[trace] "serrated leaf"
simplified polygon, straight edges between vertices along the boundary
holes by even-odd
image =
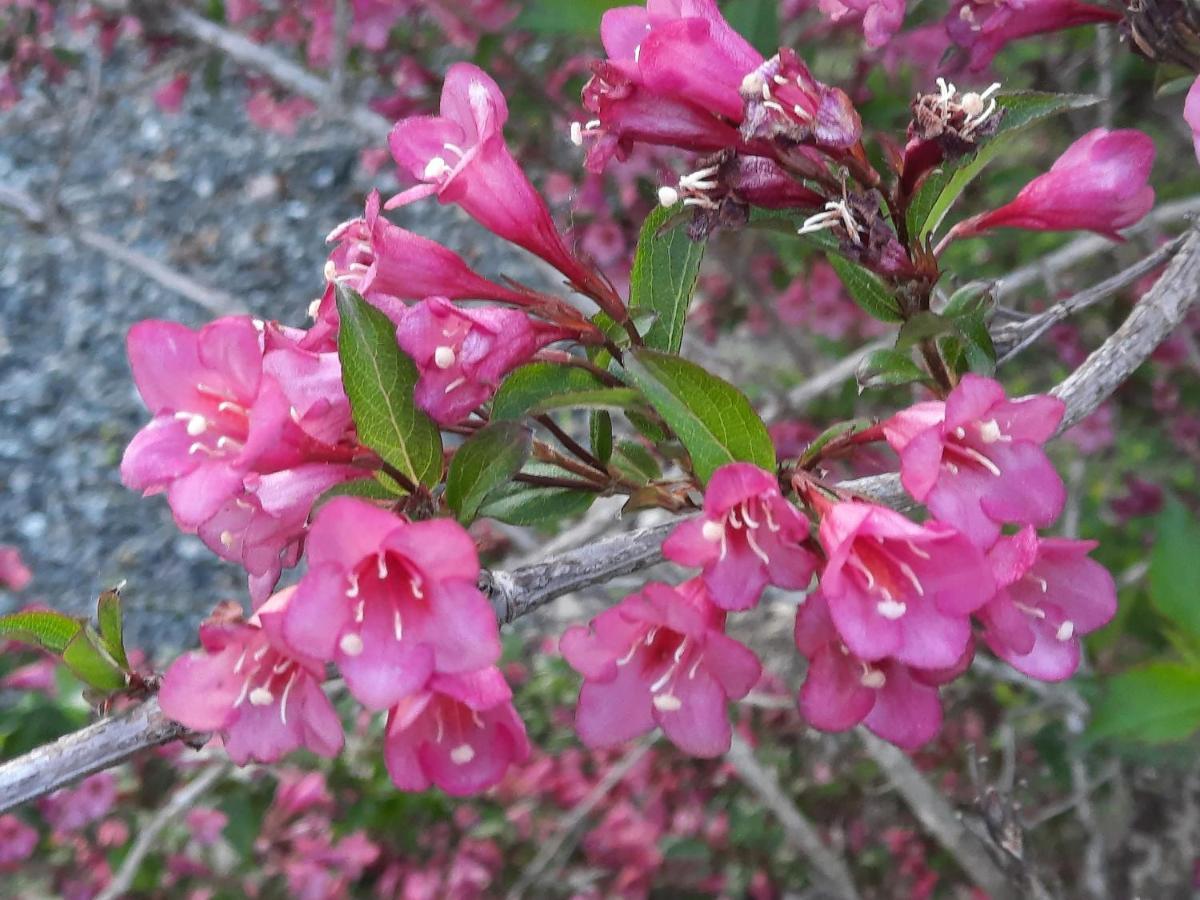
[[[765,426],[745,396],[731,385],[697,365],[681,358],[646,348],[640,348],[625,355],[625,365],[630,377],[689,452],[696,477],[705,484],[717,468],[731,461],[750,462],[772,473],[776,467],[774,446]]]
[[[559,394],[542,399],[530,410],[531,414],[540,414],[553,410],[566,408],[573,409],[635,409],[643,405],[640,393],[634,389],[602,387],[598,389]]]
[[[955,321],[956,331],[962,340],[966,363],[973,372],[990,377],[995,371],[997,355],[985,318],[982,313],[958,316]]]
[[[130,667],[123,643],[123,629],[120,594],[116,591],[105,591],[100,594],[97,606],[97,618],[100,638],[105,650],[123,670],[129,671]]]
[[[647,482],[658,479],[662,476],[661,467],[653,455],[642,445],[632,441],[621,441],[613,456],[612,465],[626,477]]]
[[[908,353],[892,349],[882,349],[873,352],[863,359],[856,370],[856,378],[861,389],[908,384],[926,379],[926,373],[916,364]]]
[[[592,454],[602,463],[606,463],[610,460],[613,450],[613,433],[611,415],[607,410],[593,410],[589,417],[589,435]]]
[[[565,397],[578,392],[589,392],[607,389],[605,383],[585,369],[542,362],[536,362],[518,368],[504,380],[492,401],[491,418],[492,422],[519,419],[544,400],[554,397]]]
[[[995,308],[995,282],[985,281],[973,281],[957,289],[948,299],[943,308],[936,310],[940,315],[950,319],[979,314],[986,316]]]
[[[923,240],[937,230],[945,216],[966,187],[1001,150],[1008,146],[1012,137],[1023,129],[1039,120],[1065,110],[1081,108],[1095,104],[1100,98],[1085,95],[1059,94],[1029,91],[996,94],[997,108],[1004,111],[996,132],[984,141],[975,153],[944,164],[926,177],[911,199],[906,218],[909,234]]]
[[[806,465],[816,458],[826,446],[833,441],[842,437],[870,428],[871,422],[866,419],[856,419],[845,422],[838,423],[828,428],[816,437],[805,449],[799,460],[801,466]]]
[[[490,492],[511,480],[528,458],[530,447],[530,434],[517,422],[507,421],[494,423],[476,432],[457,449],[450,464],[445,495],[448,505],[455,511],[460,522],[466,524],[474,519],[479,508]]]
[[[59,657],[83,627],[82,621],[58,612],[46,610],[31,610],[0,616],[0,639],[15,640],[36,646]]]
[[[867,313],[880,321],[896,323],[905,321],[900,306],[892,291],[878,276],[861,266],[837,254],[830,254],[827,259],[838,275],[852,298]]]
[[[648,329],[640,330],[645,346],[671,353],[678,352],[682,341],[687,310],[693,295],[700,265],[705,249],[705,243],[692,241],[688,236],[686,226],[667,224],[680,210],[679,205],[671,208],[657,207],[648,215],[642,227],[630,277],[630,314],[646,311],[655,313],[655,319]]]
[[[353,290],[338,286],[337,303],[340,320],[338,348],[343,380],[360,441],[373,450],[384,460],[416,483],[432,486],[440,482],[442,471],[442,446],[440,432],[431,419],[416,407],[413,394],[418,378],[417,366],[398,346],[394,324]]]
[[[574,490],[569,488],[548,487],[518,482],[513,482],[496,490],[478,510],[478,516],[492,518],[509,524],[523,526],[548,526],[563,518],[581,514],[589,508],[597,496],[595,492]],[[547,476],[570,475],[557,467],[539,463],[529,463],[521,471],[530,474]]]
[[[624,325],[619,323],[606,313],[601,311],[592,316],[591,320],[604,334],[611,341],[619,347],[626,348],[631,345],[631,338]],[[655,325],[659,318],[658,312],[650,309],[631,310],[629,314],[629,320],[639,335],[643,335],[649,332]],[[596,351],[604,349],[597,347]]]
[[[1149,581],[1149,597],[1154,608],[1177,628],[1195,640],[1200,641],[1200,525],[1180,502],[1172,498],[1158,516],[1155,525],[1155,542],[1150,556]]]
[[[954,330],[954,323],[943,317],[931,312],[920,312],[906,321],[901,327],[898,333],[895,346],[896,350],[904,350],[910,348],[923,341],[931,339]]]
[[[1114,738],[1152,743],[1161,743],[1185,739],[1200,729],[1200,670],[1177,663],[1157,663],[1122,673],[1108,680],[1104,696],[1094,710],[1088,733],[1091,739]]]
[[[124,688],[127,682],[126,676],[117,662],[104,652],[100,645],[100,637],[90,628],[85,626],[75,636],[64,649],[62,655],[63,663],[79,678],[94,689],[107,693]]]

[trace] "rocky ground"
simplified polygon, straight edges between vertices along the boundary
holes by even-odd
[[[180,114],[166,115],[155,106],[138,62],[117,58],[90,79],[76,74],[47,97],[33,88],[17,108],[0,116],[0,185],[44,201],[54,190],[77,226],[52,221],[48,232],[31,228],[18,216],[0,207],[0,544],[15,544],[34,573],[33,583],[18,597],[0,592],[0,611],[34,599],[73,612],[88,612],[98,590],[126,579],[131,641],[151,649],[191,642],[195,624],[217,599],[244,594],[240,571],[216,559],[197,538],[178,533],[162,498],[143,499],[121,486],[118,465],[124,446],[147,417],[130,378],[123,347],[125,332],[137,320],[156,316],[200,326],[214,312],[72,238],[71,228],[90,228],[229,296],[255,314],[303,325],[308,303],[321,291],[326,232],[359,212],[368,189],[394,187],[389,174],[369,175],[358,166],[363,139],[343,125],[307,122],[294,138],[264,132],[246,120],[241,90],[231,83],[191,91]],[[513,258],[450,210],[431,204],[409,211],[406,224],[457,248],[485,270],[530,278],[529,261]]]

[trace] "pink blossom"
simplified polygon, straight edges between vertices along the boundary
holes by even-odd
[[[832,22],[839,23],[848,19],[861,19],[866,45],[871,48],[878,48],[888,43],[903,24],[906,4],[904,0],[820,0],[819,6],[822,13],[829,17]]]
[[[369,503],[351,498],[334,498],[317,513],[308,541],[308,569],[284,618],[283,635],[295,650],[320,660],[336,660],[351,693],[370,710],[386,709],[424,686],[434,672],[459,674],[495,664],[500,654],[498,627],[492,607],[476,587],[480,569],[474,543],[462,527],[448,518],[412,523]]]
[[[57,682],[58,660],[48,655],[44,655],[35,661],[14,669],[0,679],[0,687],[14,690],[43,693],[52,697],[58,693]]]
[[[306,98],[293,96],[277,100],[269,89],[263,89],[255,92],[246,102],[245,110],[250,121],[260,128],[289,137],[294,136],[301,122],[316,113],[316,106]]]
[[[512,705],[511,692],[498,670],[493,667],[460,674],[433,676],[424,689],[403,698],[389,713],[385,742],[385,759],[392,781],[403,791],[423,791],[434,785],[454,796],[473,795],[499,782],[510,765],[523,762],[531,752],[524,726]]]
[[[318,755],[333,757],[341,750],[343,739],[341,722],[321,687],[325,671],[320,661],[294,651],[280,641],[279,620],[294,600],[296,588],[288,588],[269,599],[249,622],[221,610],[200,627],[201,650],[180,656],[167,671],[158,697],[165,715],[193,730],[219,732],[230,758],[240,766],[249,761],[272,762],[302,745]]]
[[[521,311],[497,307],[459,308],[443,297],[429,297],[406,313],[397,330],[398,343],[416,364],[421,374],[414,394],[417,405],[441,425],[457,424],[482,403],[491,398],[504,375],[532,359],[537,350],[568,335],[565,330],[531,318]]]
[[[1200,76],[1191,85],[1186,96],[1184,107],[1184,120],[1192,132],[1194,148],[1198,161],[1200,161]]]
[[[223,812],[217,809],[206,807],[197,807],[187,812],[185,819],[185,823],[191,839],[201,846],[212,846],[218,841],[224,828],[228,822],[228,816]]]
[[[906,490],[940,520],[956,527],[983,549],[992,546],[1003,523],[1048,526],[1059,516],[1066,498],[1063,483],[1041,446],[1054,435],[1066,409],[1058,398],[1037,395],[1008,401],[999,382],[968,373],[944,402],[922,402],[888,419],[883,428],[888,442],[901,458],[901,480]]]
[[[937,688],[964,670],[971,657],[970,644],[959,662],[949,671],[914,668],[890,659],[868,662],[854,655],[844,644],[831,619],[828,604],[819,590],[804,599],[797,612],[794,635],[797,649],[808,658],[808,672],[799,695],[800,711],[814,727],[826,731],[844,731],[862,722],[878,736],[906,749],[914,749],[932,739],[942,727],[942,711]]]
[[[32,579],[32,573],[23,561],[19,549],[10,545],[0,545],[0,586],[16,591],[22,591]]]
[[[326,241],[338,243],[327,265],[326,277],[331,281],[344,282],[373,303],[377,296],[400,300],[415,300],[434,295],[456,300],[467,299],[493,300],[524,305],[529,302],[529,295],[496,284],[474,272],[459,255],[436,242],[394,225],[380,214],[380,196],[373,190],[367,199],[364,217],[350,220],[340,225],[330,233]]]
[[[390,149],[401,170],[419,184],[391,198],[385,206],[390,209],[436,194],[441,203],[454,203],[494,233],[545,259],[577,285],[590,286],[596,277],[572,255],[553,222],[546,205],[508,149],[501,131],[509,114],[505,98],[492,78],[470,63],[458,63],[450,67],[443,86],[439,116],[414,117],[398,121],[389,138]]]
[[[117,801],[117,783],[113,772],[100,772],[86,778],[74,787],[58,790],[39,801],[40,812],[56,833],[63,834],[77,831],[109,814]]]
[[[852,654],[870,662],[890,657],[908,666],[937,669],[955,665],[967,648],[971,633],[968,615],[990,600],[995,592],[994,580],[982,552],[954,529],[937,521],[920,525],[887,508],[861,502],[832,503],[822,516],[818,537],[829,559],[820,581],[834,624]]]
[[[952,232],[958,236],[972,236],[994,228],[1007,227],[1046,231],[1089,230],[1120,241],[1119,231],[1141,220],[1153,206],[1155,194],[1147,182],[1155,156],[1154,142],[1144,133],[1131,129],[1111,131],[1098,127],[1078,139],[1058,158],[1049,171],[1031,181],[1008,204],[959,223]]]
[[[32,855],[37,846],[39,838],[36,830],[23,822],[17,816],[10,814],[0,815],[0,871],[14,871]]]
[[[816,558],[801,545],[809,531],[807,520],[781,496],[775,476],[749,463],[732,463],[717,469],[706,488],[703,514],[680,523],[663,544],[664,557],[682,565],[703,567],[702,579],[713,603],[724,610],[742,610],[754,607],[767,583],[795,591],[808,587],[816,567]]]
[[[740,130],[744,139],[778,141],[788,149],[794,144],[808,144],[840,150],[853,146],[860,140],[862,132],[861,118],[847,95],[841,90],[822,83],[813,77],[806,63],[791,49],[785,48],[747,75],[740,88],[747,109]]]
[[[1122,17],[1119,11],[1072,0],[955,0],[945,20],[946,31],[953,42],[970,53],[969,68],[975,71],[984,70],[998,51],[1011,41],[1083,25],[1120,21]]]
[[[730,746],[731,732],[726,710],[727,702],[745,696],[758,679],[762,668],[752,651],[724,634],[724,612],[709,602],[702,581],[694,579],[677,588],[654,582],[593,619],[588,627],[575,626],[565,631],[559,647],[567,662],[584,677],[576,715],[576,728],[583,743],[592,748],[615,746],[658,727],[685,753],[708,757],[724,753]]]
[[[172,114],[179,113],[190,84],[190,73],[185,72],[175,76],[157,88],[153,95],[154,102],[164,112]]]
[[[1021,672],[1047,682],[1068,679],[1079,665],[1080,637],[1101,627],[1111,620],[1118,608],[1114,580],[1105,568],[1086,555],[1097,546],[1096,542],[1056,538],[1039,538],[1032,527],[1028,526],[1012,537],[1001,537],[988,555],[1000,589],[979,614],[985,626],[984,637],[992,651]]]

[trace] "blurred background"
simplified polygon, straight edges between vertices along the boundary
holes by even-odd
[[[0,895],[19,897],[493,897],[821,897],[821,846],[845,860],[861,897],[982,897],[981,876],[1001,870],[1034,873],[1054,897],[1195,897],[1200,875],[1200,523],[1196,470],[1200,455],[1200,322],[1194,316],[1116,397],[1052,448],[1071,495],[1061,533],[1096,540],[1122,591],[1119,618],[1089,641],[1086,671],[1067,685],[1037,685],[986,661],[945,693],[946,731],[909,761],[859,733],[827,737],[807,729],[792,707],[802,673],[791,640],[794,600],[777,598],[738,627],[772,673],[737,711],[739,740],[726,760],[688,760],[660,740],[601,754],[582,750],[569,727],[578,682],[552,650],[560,630],[642,583],[645,575],[560,600],[507,635],[507,670],[538,751],[497,790],[475,801],[396,793],[381,767],[378,721],[358,720],[346,754],[332,763],[297,754],[291,766],[231,771],[215,757],[175,747],[98,776],[0,822]],[[0,1],[0,539],[33,575],[26,585],[8,555],[0,612],[35,602],[86,615],[100,590],[124,581],[129,645],[162,662],[194,643],[196,626],[218,600],[245,598],[244,575],[175,528],[162,498],[142,499],[119,484],[122,449],[147,417],[125,363],[124,334],[135,321],[155,317],[196,325],[241,311],[299,326],[324,287],[325,234],[362,211],[367,192],[399,187],[383,138],[395,118],[434,110],[445,68],[467,58],[494,74],[510,101],[509,142],[574,239],[620,284],[656,188],[695,167],[675,153],[642,151],[601,175],[588,174],[568,136],[590,60],[602,54],[596,31],[604,0],[391,2],[259,0],[147,3]],[[1073,235],[1009,233],[952,247],[945,267],[966,278],[1003,279],[1002,305],[1020,317],[1141,259],[1200,211],[1200,179],[1175,70],[1134,56],[1118,27],[1078,29],[1012,45],[966,85],[1096,93],[1102,102],[1041,124],[970,189],[967,210],[1002,204],[1089,128],[1138,126],[1156,138],[1158,209],[1121,245]],[[832,269],[781,236],[729,232],[711,242],[691,316],[687,353],[744,388],[771,426],[781,455],[795,455],[830,423],[904,405],[905,389],[860,400],[852,373],[863,348],[887,333],[846,298]],[[945,7],[929,0],[909,6],[909,29],[879,52],[864,52],[858,25],[833,25],[805,0],[729,0],[721,9],[764,52],[793,45],[822,80],[847,89],[871,130],[902,140],[912,98],[961,65],[940,34]],[[0,757],[10,758],[89,721],[78,684],[45,660],[11,648],[0,659]],[[1060,325],[1000,374],[1012,394],[1048,390],[1105,338],[1153,281],[1152,275],[1118,297]],[[490,563],[510,567],[652,520],[603,500],[586,513],[527,530],[490,522],[475,529]],[[539,262],[500,243],[452,209],[427,201],[391,218],[455,249],[485,274],[552,283]],[[882,452],[844,475],[890,471],[896,463]]]

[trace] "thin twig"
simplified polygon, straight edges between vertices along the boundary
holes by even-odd
[[[761,763],[744,739],[735,733],[725,758],[756,797],[778,820],[788,841],[803,854],[823,883],[835,896],[849,900],[857,900],[859,894],[844,860],[823,842],[817,830],[787,797],[775,773]]]
[[[229,772],[232,764],[222,760],[210,765],[173,795],[163,807],[147,822],[140,828],[137,838],[112,880],[97,896],[95,900],[116,900],[126,894],[131,887],[142,863],[162,832],[181,817],[199,798]]]

